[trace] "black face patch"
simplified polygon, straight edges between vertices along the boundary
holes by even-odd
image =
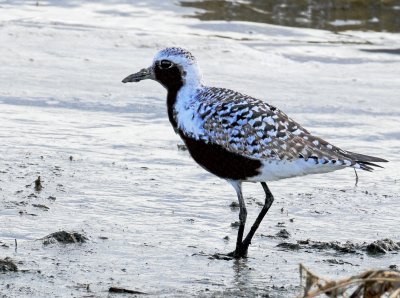
[[[183,85],[183,80],[181,72],[179,68],[175,64],[169,65],[168,60],[163,60],[155,64],[154,71],[155,79],[166,88],[168,92],[167,97],[167,105],[168,117],[170,122],[176,131],[177,127],[177,123],[174,114],[174,106],[176,102],[177,94],[179,90]]]
[[[167,60],[162,60],[161,62],[157,63],[156,63],[154,71],[155,77],[157,81],[161,84],[168,90],[179,89],[183,84],[183,80],[181,72],[179,68],[174,64],[170,65],[168,62],[172,63],[171,62]]]

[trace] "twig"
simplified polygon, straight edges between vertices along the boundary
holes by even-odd
[[[147,295],[147,293],[141,292],[139,291],[126,289],[122,288],[114,287],[110,287],[109,290],[110,293],[127,293],[132,294]]]
[[[359,179],[358,176],[356,169],[354,167],[355,176],[356,174],[356,179],[355,186],[359,185],[358,184]]]

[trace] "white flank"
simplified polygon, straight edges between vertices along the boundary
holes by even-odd
[[[346,166],[329,163],[323,164],[316,164],[314,159],[308,159],[307,161],[303,159],[297,159],[295,160],[269,160],[262,161],[261,173],[256,176],[248,178],[247,181],[253,182],[274,181],[282,179],[313,174],[325,173],[334,171],[342,169],[346,167]]]

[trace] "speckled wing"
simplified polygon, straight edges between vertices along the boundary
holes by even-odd
[[[198,111],[203,121],[204,136],[201,137],[205,141],[217,144],[229,151],[254,159],[266,160],[293,160],[301,158],[307,160],[311,158],[317,163],[336,163],[337,165],[350,166],[356,165],[356,160],[351,157],[349,153],[340,149],[317,137],[313,136],[306,130],[280,110],[262,101],[228,89],[218,88],[204,88],[197,96],[202,98]]]

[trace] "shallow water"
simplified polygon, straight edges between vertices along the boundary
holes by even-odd
[[[193,16],[205,21],[214,20],[237,21],[247,21],[295,27],[321,29],[334,31],[336,32],[348,30],[367,30],[393,32],[400,33],[400,1],[396,0],[384,1],[357,1],[341,0],[337,1],[327,0],[307,1],[309,0],[293,1],[278,0],[268,1],[259,0],[239,1],[193,0],[195,1],[180,1],[180,5],[184,7],[192,7],[197,9]]]
[[[116,286],[148,293],[153,296],[252,296],[291,297],[300,294],[298,264],[302,263],[323,276],[335,278],[358,273],[368,268],[383,268],[400,263],[399,253],[389,253],[379,257],[314,250],[287,251],[276,247],[279,243],[300,240],[370,242],[387,237],[400,242],[399,225],[400,106],[398,92],[400,85],[400,59],[398,55],[366,51],[399,48],[400,40],[398,34],[350,32],[335,34],[324,31],[239,22],[204,22],[183,17],[194,12],[165,1],[161,9],[156,1],[134,3],[122,1],[83,2],[41,1],[39,6],[26,2],[2,1],[0,6],[0,52],[0,135],[2,139],[0,170],[0,257],[12,257],[22,272],[1,274],[0,293],[5,297],[107,297],[109,287]],[[148,65],[157,49],[177,44],[190,49],[198,58],[207,83],[228,87],[262,98],[279,107],[314,133],[346,149],[387,158],[391,162],[372,173],[359,173],[360,180],[356,188],[353,170],[279,181],[269,184],[276,200],[252,242],[248,259],[239,261],[210,260],[207,255],[232,251],[237,230],[230,225],[238,219],[238,210],[228,207],[236,199],[234,191],[227,183],[208,174],[193,162],[185,151],[178,150],[179,139],[168,124],[165,108],[165,90],[152,81],[124,86],[120,81],[123,77]],[[86,234],[90,241],[80,245],[43,245],[38,239],[58,230],[73,230]],[[245,184],[249,223],[256,217],[264,197],[260,184]],[[288,239],[270,238],[284,227],[292,236]],[[45,189],[35,193],[33,182],[40,174]],[[348,263],[332,265],[329,259],[338,259]],[[34,204],[45,204],[50,210],[38,208]]]

